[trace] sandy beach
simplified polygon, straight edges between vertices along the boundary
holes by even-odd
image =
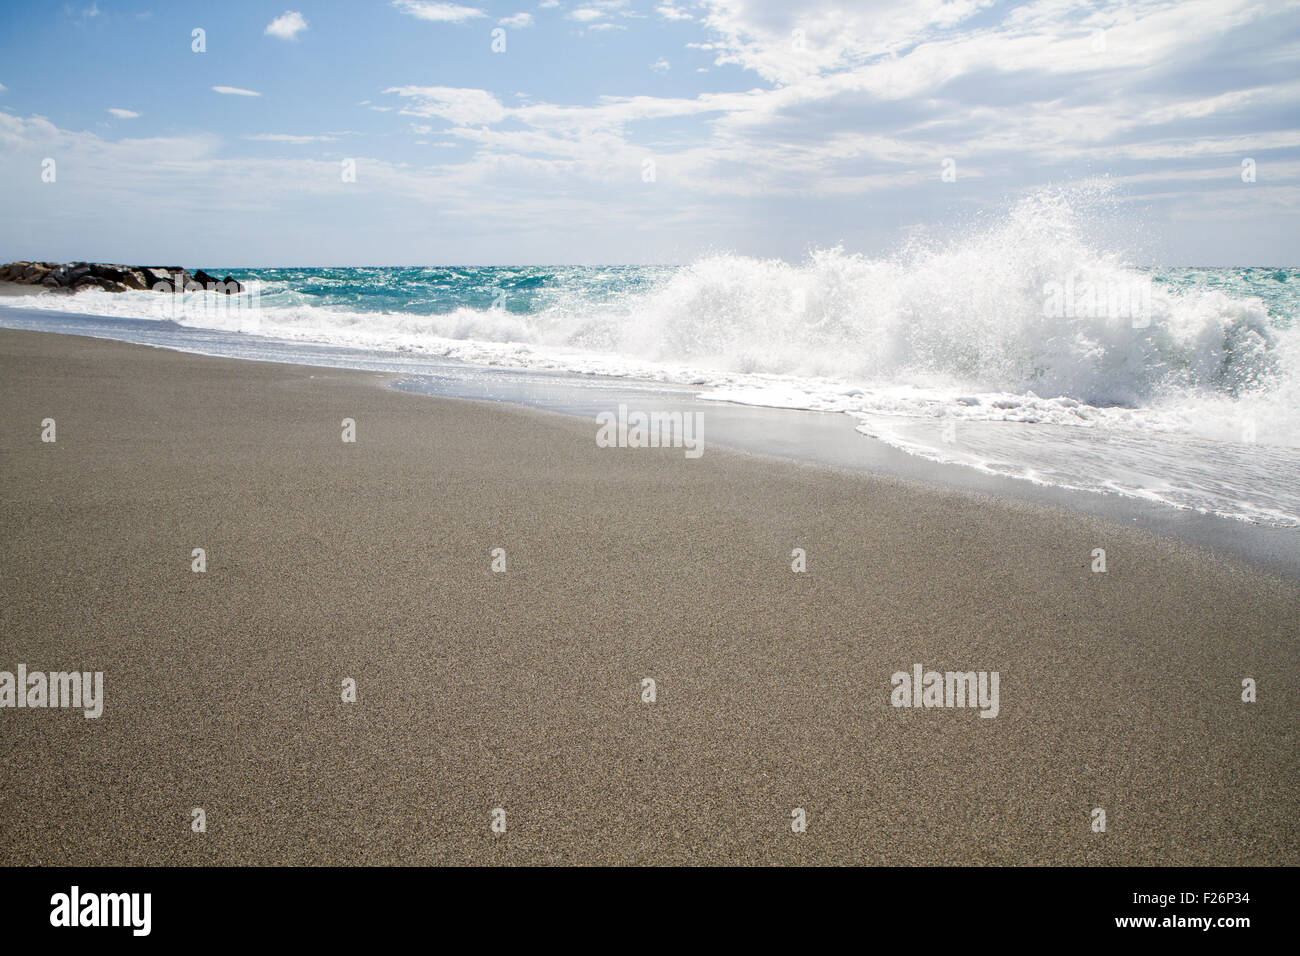
[[[710,448],[696,461],[676,449],[597,448],[594,422],[513,407],[398,393],[378,374],[215,359],[84,338],[0,330],[3,669],[103,671],[104,715],[49,709],[0,709],[7,757],[0,766],[0,864],[1298,864],[1296,829],[1300,586],[1168,540],[1069,512]],[[1000,672],[1000,710],[892,708],[891,673],[925,669]],[[791,572],[791,549],[807,549],[807,573]],[[1258,702],[1242,703],[1242,678],[1258,681]],[[492,572],[492,548],[506,549],[506,573]],[[41,442],[43,419],[56,419],[57,442]],[[357,442],[341,441],[342,419],[356,420]],[[206,572],[191,571],[192,549],[206,549]],[[1094,548],[1106,549],[1107,572],[1092,571]],[[194,807],[205,811],[207,832],[190,830]],[[356,680],[357,702],[341,701],[344,679]],[[657,700],[642,702],[642,679],[655,679]],[[793,809],[806,811],[807,832],[792,832]],[[1105,808],[1106,832],[1092,832],[1093,809]],[[505,809],[505,833],[491,830],[494,808]]]

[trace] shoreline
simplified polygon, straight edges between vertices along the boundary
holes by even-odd
[[[710,447],[697,461],[673,449],[598,449],[589,423],[515,406],[405,394],[376,373],[212,358],[87,338],[0,329],[3,510],[4,669],[103,671],[103,716],[0,709],[16,759],[0,767],[0,824],[23,839],[6,842],[0,864],[913,863],[1295,865],[1297,650],[1294,639],[1300,586],[1098,518]],[[1001,672],[1000,714],[890,707],[890,674],[925,668]],[[808,574],[790,572],[791,547],[807,548]],[[1241,677],[1259,681],[1258,703],[1240,701]],[[1091,548],[1107,547],[1107,573],[1089,570]],[[1107,808],[1109,831],[1090,832],[1092,808]],[[808,832],[790,832],[792,807],[807,810]],[[357,679],[358,702],[340,702],[342,678]],[[208,832],[190,832],[191,808],[206,809]],[[39,441],[43,418],[58,420],[57,443]],[[491,572],[492,547],[507,549],[507,573]],[[357,421],[358,442],[340,441],[341,418]],[[507,810],[507,833],[489,830],[493,808]],[[207,547],[207,571],[190,570],[194,546]],[[657,701],[641,702],[645,677],[657,680]]]
[[[846,414],[702,400],[688,387],[644,380],[465,363],[438,357],[241,335],[110,316],[6,307],[0,314],[0,326],[127,341],[197,354],[251,361],[379,371],[390,375],[396,388],[435,396],[486,400],[558,412],[587,420],[622,401],[652,403],[654,408],[703,412],[710,423],[709,442],[769,457],[866,474],[891,476],[929,485],[1093,516],[1180,541],[1300,582],[1300,528],[1262,524],[1176,507],[1127,495],[1069,488],[984,472],[961,465],[931,461],[857,432],[854,419]]]

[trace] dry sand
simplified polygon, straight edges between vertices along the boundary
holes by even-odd
[[[1299,587],[1171,542],[1057,511],[724,451],[598,449],[593,423],[523,409],[397,393],[378,375],[213,359],[90,339],[0,330],[1,670],[103,670],[106,701],[101,719],[61,710],[0,710],[0,861],[6,864],[621,863],[1296,864]],[[1002,711],[892,709],[889,676],[918,662],[936,669],[999,671]],[[793,547],[808,549],[808,574],[790,572]],[[1242,677],[1258,680],[1259,702],[1240,701]],[[508,572],[491,573],[489,550],[506,548]],[[657,703],[641,703],[641,678],[657,680]],[[1106,808],[1107,833],[1090,832],[1092,808]],[[190,571],[192,548],[207,549],[207,573]],[[57,443],[41,443],[40,422],[57,419]],[[340,441],[342,418],[357,420],[357,443]],[[190,832],[193,807],[205,808],[208,832]],[[340,701],[345,677],[358,681],[359,702]],[[1095,547],[1107,549],[1108,573],[1090,571]],[[791,832],[794,807],[807,810],[808,832]],[[489,830],[495,807],[507,810],[505,834]]]

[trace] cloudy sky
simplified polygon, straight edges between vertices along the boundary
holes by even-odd
[[[1114,200],[1089,211],[1134,262],[1300,265],[1300,3],[1283,0],[1127,0],[1123,2],[956,0],[551,0],[503,3],[410,1],[172,3],[80,0],[7,9],[0,54],[0,258],[99,259],[212,266],[350,264],[681,262],[722,251],[799,260],[812,248],[839,245],[852,252],[887,255],[917,233],[943,237],[1002,214],[1028,191],[1108,179]]]

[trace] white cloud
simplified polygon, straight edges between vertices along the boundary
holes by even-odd
[[[118,119],[129,119],[138,118],[141,114],[138,112],[127,109],[119,108],[110,108],[106,111]]]
[[[481,89],[405,86],[386,89],[384,93],[394,93],[403,98],[414,101],[399,111],[407,115],[441,118],[458,125],[469,126],[495,123],[505,118],[508,113],[495,96]]]
[[[3,83],[0,83],[0,93],[6,92],[7,88]]]
[[[538,7],[545,9],[554,8],[559,6],[559,0],[541,0]]]
[[[502,18],[498,21],[500,25],[517,29],[532,26],[534,22],[533,14],[526,12],[520,12],[508,17]]]
[[[212,90],[220,94],[253,97],[260,97],[262,93],[245,89],[227,86],[213,86]]]
[[[627,10],[627,0],[585,0],[580,6],[566,14],[566,18],[579,23],[591,24],[609,18],[613,13],[617,13],[624,17],[641,17],[641,15]],[[610,24],[591,26],[591,29],[626,29]]]
[[[265,29],[265,34],[286,40],[295,40],[299,33],[308,29],[308,23],[300,12],[294,11],[287,11],[272,21]]]
[[[694,19],[691,14],[674,5],[672,2],[666,2],[658,5],[655,9],[659,16],[670,21],[690,20]]]
[[[432,0],[393,0],[393,6],[403,13],[428,21],[457,23],[486,16],[485,12],[477,8],[468,7],[448,2],[432,2]]]
[[[298,145],[316,142],[332,142],[338,139],[333,135],[305,135],[283,134],[255,134],[242,137],[250,141],[270,142],[292,144]]]
[[[668,72],[671,68],[671,64],[667,59],[660,57],[651,65],[651,69],[660,72]]]

